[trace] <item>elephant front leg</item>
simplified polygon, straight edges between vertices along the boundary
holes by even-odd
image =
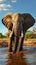
[[[12,48],[12,43],[13,39],[12,41],[13,37],[13,32],[11,32],[9,38],[9,51],[12,52],[13,51]]]
[[[20,48],[19,51],[22,51],[23,49],[23,44],[24,38],[25,37],[21,38]]]
[[[9,42],[9,51],[12,52],[12,37],[10,37]]]
[[[21,39],[19,51],[22,51],[23,49],[23,43],[25,34],[23,33],[22,32],[20,37]]]
[[[13,53],[16,53],[17,51],[19,41],[19,37],[16,37],[15,40],[15,48]]]

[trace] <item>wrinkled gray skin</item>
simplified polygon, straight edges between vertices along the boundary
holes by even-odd
[[[15,40],[17,41],[15,43],[17,44],[15,45],[15,50],[14,50],[14,53],[17,51],[17,47],[18,47],[19,40],[21,38],[20,48],[19,49],[20,52],[22,50],[23,42],[24,41],[25,34],[27,30],[29,29],[30,27],[32,27],[34,24],[35,23],[35,19],[32,16],[31,14],[28,13],[21,14],[17,13],[18,14],[18,20],[16,21],[17,22],[17,24],[15,23],[15,19],[13,21],[10,21],[10,22],[8,26],[4,23],[4,18],[7,18],[5,17],[2,19],[2,22],[8,29],[12,31],[10,35],[10,47],[9,48],[10,51],[12,51],[12,42],[15,36]],[[14,23],[16,24],[14,25]],[[9,17],[11,18],[10,16]],[[13,17],[13,15],[12,16]],[[6,19],[5,20],[6,21]],[[11,23],[11,22],[13,22]],[[15,27],[15,26],[17,26]],[[15,13],[14,13],[15,14]],[[17,15],[16,16],[17,16]],[[15,17],[16,18],[16,17]]]

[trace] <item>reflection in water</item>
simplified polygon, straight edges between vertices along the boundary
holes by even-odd
[[[9,49],[7,48],[0,48],[0,65],[36,65],[36,49],[34,50],[25,50],[22,52],[17,52],[16,54],[12,54],[12,51],[11,53],[7,51]]]
[[[23,52],[19,52],[21,53],[17,53],[15,54],[9,53],[8,56],[7,65],[27,65],[27,60],[26,62],[25,55],[23,59]]]

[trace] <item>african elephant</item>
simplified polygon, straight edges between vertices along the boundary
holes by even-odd
[[[10,37],[10,51],[12,51],[12,43],[14,36],[16,41],[14,42],[16,43],[14,53],[17,51],[18,44],[19,42],[20,37],[21,38],[21,42],[20,45],[21,43],[19,50],[20,52],[22,50],[23,42],[25,35],[25,34],[28,29],[29,28],[34,25],[35,21],[35,20],[31,14],[27,13],[22,13],[24,14],[18,13],[8,13],[7,15],[3,17],[2,22],[8,29],[9,30],[11,30],[11,33],[9,37]]]

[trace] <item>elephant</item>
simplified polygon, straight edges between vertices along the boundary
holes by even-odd
[[[8,30],[12,31],[11,32],[9,36],[10,40],[9,44],[10,43],[9,51],[10,49],[11,53],[13,51],[12,48],[12,40],[13,42],[15,37],[15,49],[13,53],[16,53],[18,46],[19,40],[21,37],[21,41],[19,51],[23,50],[22,49],[24,39],[26,31],[31,27],[34,25],[35,21],[34,17],[30,14],[28,13],[8,13],[2,18],[2,22],[8,29]]]

